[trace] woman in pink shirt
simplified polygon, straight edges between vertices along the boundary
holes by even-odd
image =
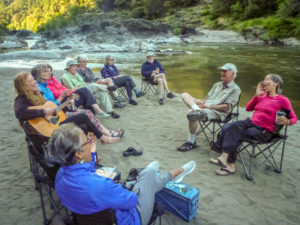
[[[222,153],[220,157],[216,159],[210,159],[210,163],[221,166],[221,168],[215,174],[223,176],[235,173],[235,162],[237,155],[237,151],[238,147],[242,141],[251,140],[256,140],[264,142],[270,140],[274,133],[275,124],[284,125],[292,125],[297,122],[297,118],[293,110],[290,102],[288,98],[280,94],[282,90],[283,82],[282,78],[278,75],[274,74],[270,74],[265,77],[264,81],[260,82],[257,87],[255,95],[246,106],[246,111],[254,111],[251,119],[247,118],[246,120],[239,121],[224,125],[216,143],[213,146],[222,151]],[[284,111],[287,116],[279,116],[276,118],[277,111]]]

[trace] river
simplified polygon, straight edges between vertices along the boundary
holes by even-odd
[[[195,44],[172,44],[156,46],[161,50],[172,49],[172,51],[163,53],[156,53],[156,57],[162,64],[165,69],[170,89],[177,93],[188,92],[198,98],[204,98],[214,83],[220,80],[220,72],[217,68],[228,62],[234,63],[237,67],[238,71],[236,82],[240,87],[242,91],[240,106],[244,107],[254,94],[258,82],[263,80],[266,75],[270,73],[276,73],[281,75],[284,81],[284,87],[283,94],[289,98],[298,117],[300,116],[300,95],[299,91],[300,81],[300,47],[249,45],[216,43],[199,43]],[[103,65],[104,57],[108,54],[112,54],[116,59],[116,64],[122,73],[140,76],[140,69],[141,65],[145,59],[145,53],[114,52],[112,53],[87,51],[89,52],[82,52],[90,58],[89,65],[93,70],[98,72]],[[54,50],[50,53],[57,53],[61,54],[61,59],[52,59],[50,60],[34,58],[13,60],[0,62],[0,67],[25,67],[29,68],[38,63],[50,63],[56,69],[63,69],[66,62],[71,58],[75,58],[82,53],[73,50],[69,52],[58,50]]]

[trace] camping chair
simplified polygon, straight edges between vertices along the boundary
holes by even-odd
[[[142,77],[141,88],[141,92],[146,93],[149,97],[151,93],[155,95],[158,95],[159,93],[157,84],[153,83],[154,82],[147,80],[143,75]]]
[[[61,214],[61,210],[65,209],[58,199],[58,197],[54,197],[52,193],[55,193],[54,188],[54,182],[56,174],[59,168],[58,166],[50,167],[46,164],[44,154],[46,150],[46,138],[32,130],[31,126],[26,122],[23,123],[23,128],[25,132],[26,136],[26,140],[30,157],[31,169],[35,183],[35,187],[39,192],[44,223],[49,225],[55,216],[59,216],[62,220],[67,221],[69,216],[65,217]],[[51,215],[47,216],[44,195],[46,195],[50,205],[50,208],[54,210]],[[65,213],[68,214],[68,212]]]
[[[252,181],[255,174],[253,171],[253,160],[260,155],[264,156],[264,161],[260,163],[260,164],[256,170],[256,172],[260,170],[267,162],[274,168],[275,172],[280,173],[282,172],[282,166],[284,154],[285,147],[285,143],[287,139],[287,126],[285,126],[283,134],[274,134],[270,141],[265,142],[261,142],[254,140],[243,141],[240,146],[238,150],[238,154],[241,161],[246,174],[246,178]],[[249,156],[249,163],[248,168],[245,162],[245,158],[242,153],[246,153],[246,156]],[[281,152],[279,160],[277,155],[277,161],[275,158],[275,154],[278,148]]]
[[[126,88],[121,86],[122,87],[118,87],[117,91],[119,96],[121,96],[126,100],[128,100],[127,91],[126,93]]]
[[[87,215],[84,215],[73,213],[72,212],[73,216],[75,225],[118,225],[115,213],[116,212],[112,209],[107,209],[102,211]],[[153,208],[153,212],[149,222],[148,225],[155,225],[157,221],[158,223],[159,221],[159,225],[161,225],[161,217],[164,213],[163,209],[160,206],[155,203]]]
[[[228,114],[224,120],[214,119],[212,119],[208,121],[203,122],[203,121],[198,120],[200,126],[196,134],[196,136],[197,136],[202,133],[204,134],[205,138],[207,141],[211,146],[212,147],[217,135],[225,124],[229,122],[232,122],[237,121],[240,114],[239,111],[239,109],[240,95],[237,103],[234,107],[233,105],[232,111]],[[209,137],[208,134],[209,132],[212,136],[212,141]],[[212,128],[211,126],[212,124]]]
[[[148,97],[152,94],[156,96],[159,94],[158,84],[153,82],[154,81],[147,80],[143,75],[142,77],[141,88],[141,92],[146,93],[147,97]],[[166,92],[166,91],[164,88],[163,94],[163,98],[165,98]]]

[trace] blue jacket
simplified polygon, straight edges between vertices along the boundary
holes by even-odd
[[[115,65],[111,66],[106,65],[102,68],[101,73],[104,79],[105,78],[113,78],[115,76],[120,75],[120,74],[116,66]]]
[[[39,88],[42,93],[44,98],[48,101],[51,101],[58,105],[60,105],[59,101],[57,100],[55,100],[55,98],[53,94],[49,88],[47,87],[48,83],[49,82],[38,82],[38,84]]]
[[[159,68],[160,72],[160,73],[164,73],[164,70],[161,64],[155,59],[154,60],[153,64],[147,61],[142,64],[141,73],[144,77],[150,77],[153,71],[157,69],[155,68]]]
[[[140,225],[140,219],[136,207],[138,203],[138,197],[136,194],[125,189],[119,184],[115,184],[111,179],[102,177],[96,174],[95,173],[95,153],[92,153],[93,160],[89,163],[79,163],[69,166],[64,166],[60,168],[56,176],[55,183],[55,189],[63,204],[70,210],[79,214],[90,214],[107,209],[115,209],[117,221],[118,225]]]

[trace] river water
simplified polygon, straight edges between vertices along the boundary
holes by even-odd
[[[276,73],[281,75],[284,81],[284,87],[283,94],[289,98],[296,113],[300,118],[300,95],[299,91],[300,81],[300,47],[250,45],[215,43],[199,43],[195,44],[170,44],[157,46],[161,50],[172,49],[172,51],[163,53],[156,53],[156,57],[162,64],[165,69],[169,86],[171,90],[178,93],[187,92],[198,98],[204,98],[214,83],[220,80],[220,72],[217,68],[228,62],[234,63],[237,67],[238,71],[236,82],[240,87],[242,91],[241,100],[241,105],[243,108],[255,93],[258,82],[263,80],[266,75],[270,73]],[[115,52],[113,53],[88,51],[88,52],[53,50],[51,53],[55,52],[61,54],[61,59],[54,59],[48,60],[44,59],[40,60],[38,54],[36,59],[32,58],[29,59],[23,58],[16,60],[4,61],[0,62],[0,67],[25,67],[29,68],[38,63],[50,63],[55,70],[63,69],[67,60],[74,58],[83,53],[88,56],[90,60],[88,66],[98,73],[103,64],[104,57],[108,54],[112,54],[116,59],[116,64],[122,73],[140,76],[140,69],[141,65],[145,59],[145,53],[133,53],[125,52],[119,53]]]
[[[162,64],[166,71],[168,82],[171,90],[179,93],[188,92],[198,98],[204,98],[214,83],[220,80],[220,72],[217,68],[228,62],[234,63],[237,67],[238,71],[236,82],[240,87],[242,91],[241,100],[241,105],[243,108],[255,93],[258,82],[262,81],[267,74],[274,73],[281,75],[284,81],[283,94],[289,98],[295,111],[299,118],[300,114],[300,47],[269,47],[265,46],[221,44],[217,43],[210,44],[199,43],[197,44],[185,44],[165,46],[159,46],[162,48],[171,48],[174,50],[184,50],[184,52],[179,52],[164,54],[157,54],[157,57]],[[136,74],[138,71],[139,67],[136,67]]]

